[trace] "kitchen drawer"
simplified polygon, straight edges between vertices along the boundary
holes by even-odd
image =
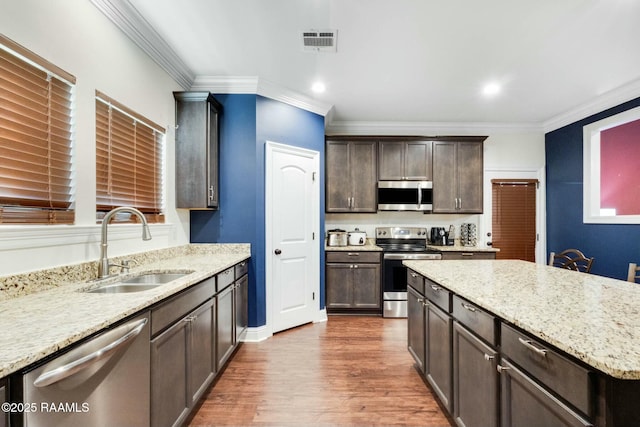
[[[381,252],[373,251],[326,251],[326,262],[341,263],[381,263]]]
[[[593,373],[587,369],[568,359],[538,340],[503,323],[501,327],[501,347],[502,355],[518,365],[536,379],[590,417],[594,415],[593,394]]]
[[[234,281],[235,277],[234,271],[234,267],[231,267],[221,272],[216,275],[216,292],[220,292],[228,286]]]
[[[407,284],[412,287],[421,294],[424,295],[424,282],[425,280],[422,275],[410,269],[407,269]]]
[[[197,307],[208,299],[212,298],[215,292],[215,278],[212,277],[197,284],[178,294],[151,311],[151,336],[156,334]]]
[[[451,304],[452,294],[446,289],[434,282],[429,279],[425,278],[424,289],[424,295],[433,303],[446,312],[449,313],[451,312]]]
[[[235,280],[237,280],[247,273],[248,272],[249,260],[245,260],[235,265]]]
[[[442,260],[493,260],[497,258],[495,252],[473,252],[442,252]]]
[[[496,334],[497,329],[496,324],[496,317],[483,309],[463,299],[456,295],[453,295],[453,315],[455,319],[486,341],[492,345],[497,345]]]

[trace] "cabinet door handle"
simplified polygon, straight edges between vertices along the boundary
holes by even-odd
[[[497,365],[496,370],[497,368],[498,373],[502,373],[504,371],[510,370],[510,368],[505,366]]]
[[[533,345],[533,342],[530,340],[526,340],[520,337],[518,339],[520,343],[530,350],[537,354],[541,356],[546,357],[547,351],[546,349],[539,348]]]
[[[442,290],[443,289],[437,286],[438,285],[431,284],[430,286],[432,290],[435,290],[433,291],[438,292]]]
[[[467,309],[468,311],[475,312],[477,311],[477,309],[471,305],[463,302],[461,304],[463,308]]]

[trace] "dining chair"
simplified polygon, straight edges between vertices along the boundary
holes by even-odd
[[[635,263],[629,263],[627,281],[636,283],[635,282],[639,279],[640,279],[640,266],[639,266]]]
[[[572,270],[582,272],[589,273],[591,269],[594,259],[593,257],[586,257],[579,249],[567,249],[558,254],[551,252],[550,255],[548,265]]]

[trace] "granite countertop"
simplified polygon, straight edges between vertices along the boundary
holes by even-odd
[[[139,264],[123,277],[116,277],[90,282],[65,283],[45,290],[36,289],[21,295],[0,300],[0,378],[17,371],[114,323],[146,308],[188,287],[214,275],[250,257],[250,244],[244,244],[184,245],[185,246],[150,252],[151,256],[143,253],[137,256]],[[168,284],[143,292],[120,294],[83,293],[82,289],[93,288],[141,272],[160,272],[181,271],[190,273]],[[12,286],[17,279],[10,277],[1,277],[0,284]],[[63,273],[50,272],[48,277],[57,278],[63,277]],[[34,281],[38,280],[39,274],[33,273]],[[63,271],[72,268],[64,266]]]
[[[328,246],[325,240],[325,251],[382,251],[381,247],[375,245],[375,240],[371,238],[367,238],[365,245],[359,245],[337,246]]]
[[[416,261],[404,261],[405,265],[444,287],[593,367],[615,378],[640,380],[640,286],[634,283],[517,260],[473,260],[455,261],[434,262]]]
[[[454,245],[449,246],[445,245],[436,245],[428,244],[426,249],[434,250],[442,252],[499,252],[498,248],[491,247],[469,246],[464,246],[457,243]]]

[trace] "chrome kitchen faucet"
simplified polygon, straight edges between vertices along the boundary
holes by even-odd
[[[131,207],[117,207],[108,212],[103,219],[101,229],[101,247],[100,245],[101,253],[98,268],[98,278],[104,278],[109,276],[109,267],[117,264],[110,264],[108,259],[107,252],[108,243],[107,242],[107,225],[116,214],[122,212],[128,212],[136,215],[141,220],[143,229],[142,234],[142,239],[146,241],[152,238],[147,221],[143,214],[138,209]]]

